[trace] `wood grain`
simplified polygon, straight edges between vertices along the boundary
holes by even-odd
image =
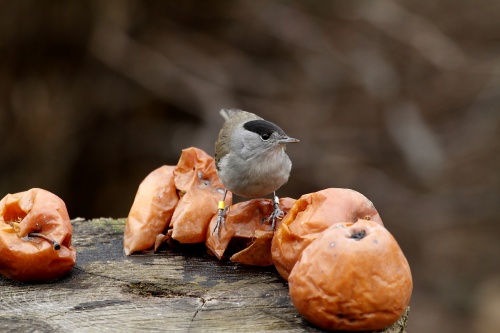
[[[77,250],[77,265],[67,277],[50,283],[26,284],[11,281],[0,277],[0,332],[206,332],[322,332],[303,319],[294,308],[289,297],[287,285],[273,268],[250,267],[218,260],[208,255],[203,246],[180,247],[175,249],[165,249],[156,254],[148,253],[126,257],[123,253],[123,239],[124,219],[98,219],[89,221],[73,220],[74,234],[73,243]],[[408,312],[396,324],[380,332],[389,333],[405,333]]]

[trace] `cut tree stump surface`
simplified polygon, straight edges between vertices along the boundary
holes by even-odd
[[[220,261],[206,253],[204,246],[193,245],[151,253],[135,254],[127,257],[123,253],[123,243],[124,219],[96,219],[91,221],[73,220],[73,244],[77,250],[77,264],[69,275],[51,283],[27,284],[10,281],[0,276],[0,332],[222,332],[323,332],[304,320],[291,304],[287,285],[273,267],[249,267],[226,261]],[[409,313],[405,314],[396,324],[380,332],[387,333],[404,333]]]

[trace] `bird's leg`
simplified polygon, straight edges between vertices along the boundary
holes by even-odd
[[[273,211],[269,217],[268,216],[268,221],[271,221],[272,230],[275,231],[276,219],[282,219],[284,216],[284,212],[280,209],[279,204],[279,199],[275,192],[273,192]]]
[[[219,236],[220,232],[220,227],[223,226],[226,230],[225,221],[225,216],[228,209],[229,208],[225,206],[225,201],[228,190],[226,189],[224,193],[224,197],[223,198],[218,204],[218,210],[216,224],[214,228],[212,233],[213,233],[217,232],[217,236]]]

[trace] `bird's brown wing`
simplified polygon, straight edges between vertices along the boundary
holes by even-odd
[[[217,169],[221,158],[225,156],[229,152],[228,135],[227,130],[225,130],[225,126],[220,130],[219,135],[217,140],[215,143],[215,161]]]

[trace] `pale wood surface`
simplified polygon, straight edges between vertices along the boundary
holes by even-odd
[[[291,303],[286,285],[274,268],[247,267],[229,262],[219,261],[208,255],[202,246],[183,247],[174,251],[167,249],[155,254],[148,253],[126,257],[123,253],[123,238],[124,219],[97,219],[90,221],[74,220],[73,243],[77,250],[77,264],[68,276],[55,282],[36,284],[23,284],[0,278],[0,332],[172,332],[322,332],[302,319]],[[380,332],[389,333],[405,333],[407,314],[392,327]]]

